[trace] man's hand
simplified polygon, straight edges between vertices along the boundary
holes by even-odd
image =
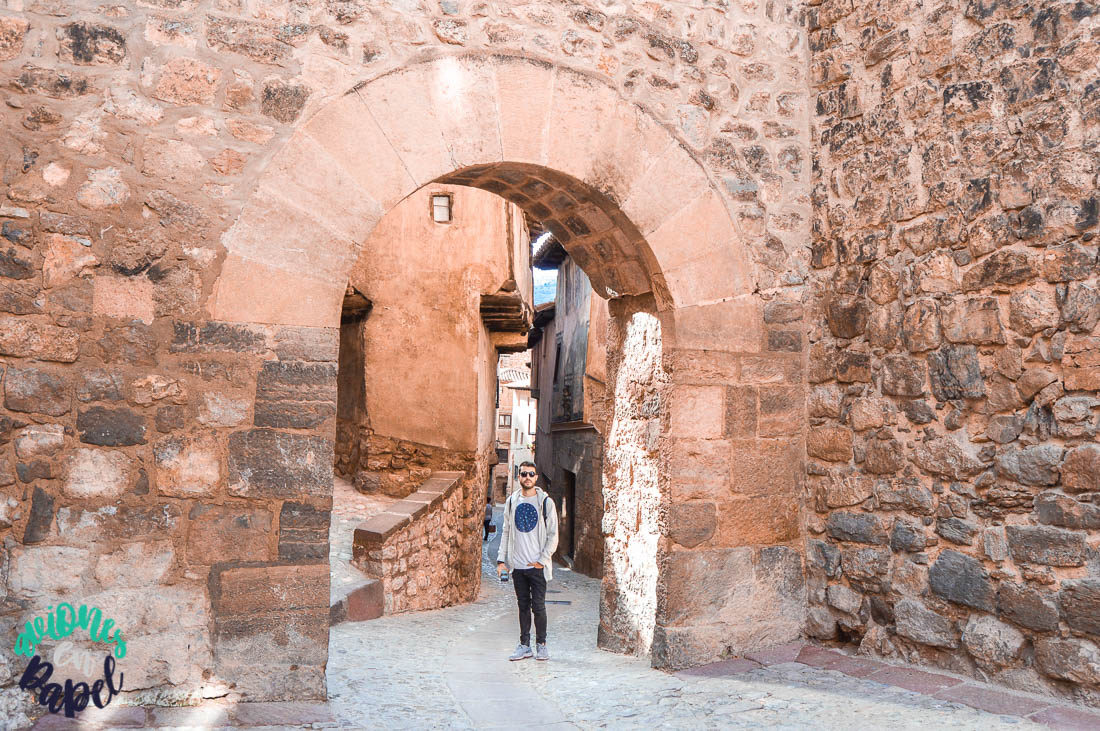
[[[532,564],[533,567],[537,569],[543,569],[544,567],[541,563],[537,562],[536,562]]]
[[[502,562],[498,562],[497,566],[498,578],[506,569],[506,565]]]

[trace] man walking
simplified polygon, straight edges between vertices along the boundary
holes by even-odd
[[[525,460],[519,468],[520,491],[512,493],[505,501],[502,532],[497,561],[498,574],[510,569],[518,602],[520,627],[520,643],[508,660],[517,661],[535,656],[539,660],[549,660],[546,644],[547,620],[545,608],[546,583],[552,578],[552,555],[556,549],[558,540],[558,518],[553,500],[540,488],[536,487],[536,471],[534,463]],[[536,637],[536,653],[531,652],[530,633],[532,613],[534,617]]]

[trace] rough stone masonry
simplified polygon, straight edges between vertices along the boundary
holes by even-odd
[[[812,285],[807,296],[810,312],[807,552],[811,637],[859,642],[865,651],[944,667],[1027,690],[1059,694],[1093,705],[1100,703],[1100,448],[1096,442],[1100,419],[1100,269],[1097,262],[1100,153],[1100,8],[1090,3],[891,2],[861,6],[828,0],[808,10],[814,138]]]
[[[659,318],[667,386],[656,401],[624,389],[621,452],[605,459],[656,465],[647,500],[657,506],[652,602],[653,658],[671,667],[708,661],[806,633],[1100,705],[1100,490],[1096,438],[1100,383],[1097,172],[1100,155],[1099,12],[1091,2],[679,2],[569,3],[145,0],[100,3],[8,0],[0,7],[0,391],[0,577],[0,717],[24,713],[11,646],[18,626],[43,606],[69,599],[101,606],[128,634],[127,702],[188,703],[225,694],[252,700],[323,698],[328,641],[328,553],[298,539],[302,514],[321,527],[331,506],[334,420],[334,408],[340,303],[357,246],[387,209],[419,187],[446,176],[504,194],[555,233],[605,296],[642,295]]]

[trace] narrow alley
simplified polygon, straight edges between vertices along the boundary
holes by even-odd
[[[342,727],[479,729],[486,728],[667,728],[908,729],[929,728],[986,729],[1043,727],[1013,714],[1038,714],[1035,720],[1066,729],[1088,721],[1082,712],[1050,705],[1050,701],[992,691],[984,696],[987,703],[996,696],[1004,716],[977,710],[949,698],[983,696],[980,684],[890,666],[807,647],[790,646],[758,663],[741,659],[675,675],[650,668],[649,659],[613,654],[595,647],[600,582],[558,567],[548,595],[550,662],[506,661],[516,642],[515,598],[511,585],[498,582],[493,565],[500,533],[496,533],[484,549],[481,595],[476,603],[334,626],[330,637],[329,694],[333,721]],[[947,698],[906,690],[915,679]],[[888,675],[880,682],[855,676],[873,673]],[[841,666],[845,672],[815,666]]]

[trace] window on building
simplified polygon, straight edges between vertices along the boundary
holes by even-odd
[[[498,427],[503,428],[511,428],[511,414],[500,414],[498,421]]]
[[[448,223],[452,221],[452,196],[449,194],[433,194],[431,197],[432,217],[434,222],[441,223]]]
[[[561,336],[559,332],[556,340],[555,359],[553,378],[553,382],[555,385],[559,383],[562,354],[562,347]]]

